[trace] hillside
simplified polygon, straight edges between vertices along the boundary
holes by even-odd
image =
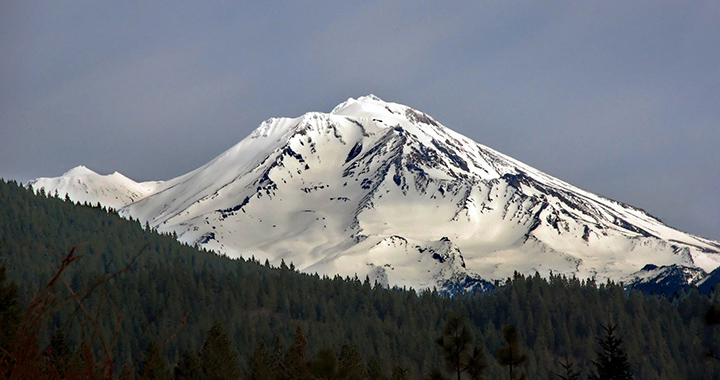
[[[411,290],[388,290],[363,279],[319,277],[298,273],[287,266],[273,269],[254,261],[232,260],[178,243],[173,236],[144,229],[139,222],[127,220],[100,208],[78,205],[51,197],[37,196],[15,183],[0,182],[0,256],[26,300],[50,277],[59,264],[59,256],[79,242],[88,242],[79,249],[83,256],[65,277],[74,289],[84,289],[105,274],[121,270],[137,256],[131,270],[95,290],[85,303],[100,316],[105,333],[112,335],[121,314],[122,322],[117,347],[118,363],[134,363],[151,338],[162,341],[172,334],[186,312],[191,313],[187,324],[162,353],[174,364],[185,350],[199,351],[205,332],[218,320],[226,326],[240,355],[239,364],[243,369],[259,339],[272,343],[275,333],[287,345],[298,325],[306,333],[309,358],[323,347],[338,348],[346,341],[357,347],[364,359],[379,358],[387,374],[395,364],[409,369],[410,378],[421,378],[433,366],[440,365],[440,354],[433,342],[450,312],[468,315],[471,329],[489,364],[488,377],[499,377],[504,371],[492,359],[502,343],[501,325],[516,324],[530,361],[523,367],[533,378],[554,378],[553,372],[559,370],[557,359],[567,353],[585,369],[595,357],[596,337],[609,318],[620,326],[636,378],[649,379],[688,378],[719,379],[720,372],[703,358],[704,348],[720,340],[718,333],[703,327],[702,314],[711,299],[691,291],[671,301],[665,298],[647,297],[613,284],[599,284],[554,276],[549,278],[516,276],[490,294],[459,294],[452,299],[433,292],[417,293]],[[64,325],[74,344],[80,339],[77,325],[70,316],[72,310],[62,310],[48,331]]]

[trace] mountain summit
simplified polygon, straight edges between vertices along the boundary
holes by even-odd
[[[720,265],[720,243],[672,229],[644,211],[579,189],[452,131],[424,113],[371,95],[343,102],[328,113],[311,112],[297,118],[273,118],[262,123],[251,135],[197,170],[167,181],[145,184],[143,197],[118,197],[128,200],[120,214],[142,219],[162,231],[176,231],[180,240],[235,257],[251,257],[277,265],[283,260],[303,271],[364,277],[389,285],[429,288],[485,287],[484,280],[505,279],[516,271],[523,273],[560,274],[623,280],[649,265],[694,267],[709,272]],[[46,184],[62,183],[62,177],[35,182],[53,192]],[[60,188],[73,199],[78,196],[70,186]]]

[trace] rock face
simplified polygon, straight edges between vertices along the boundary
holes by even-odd
[[[388,285],[452,289],[490,287],[488,281],[510,277],[512,272],[571,275],[622,280],[650,264],[660,267],[674,265],[711,271],[720,265],[720,243],[672,229],[642,210],[584,191],[451,131],[426,114],[403,105],[385,102],[372,95],[345,101],[329,113],[311,112],[297,118],[278,118],[265,121],[247,138],[205,165],[185,175],[157,184],[139,199],[129,199],[120,213],[147,221],[162,231],[176,231],[180,240],[232,256],[252,257],[278,265],[282,259],[303,271],[366,277]]]

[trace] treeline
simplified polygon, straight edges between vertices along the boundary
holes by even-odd
[[[68,286],[58,287],[56,300],[71,300],[52,314],[39,346],[48,348],[55,332],[61,331],[69,347],[77,351],[87,339],[87,326],[75,300],[80,297],[83,305],[96,320],[100,334],[113,342],[112,361],[141,374],[145,352],[153,345],[162,349],[158,355],[173,369],[190,355],[201,355],[209,331],[219,323],[230,339],[239,373],[244,375],[256,362],[260,341],[268,352],[283,352],[296,341],[298,328],[302,331],[307,351],[306,364],[325,352],[329,359],[342,357],[343,347],[353,348],[366,370],[371,364],[389,378],[394,373],[416,380],[428,376],[434,368],[446,368],[442,351],[436,343],[450,315],[467,316],[467,329],[487,366],[484,370],[485,378],[507,378],[507,369],[496,360],[499,350],[508,344],[502,326],[516,326],[516,337],[527,357],[521,368],[530,378],[551,379],[563,371],[562,364],[574,363],[575,370],[587,375],[593,368],[592,361],[598,358],[598,338],[606,333],[602,326],[618,325],[616,333],[621,336],[635,379],[720,379],[716,361],[705,358],[708,349],[720,340],[720,332],[707,326],[702,316],[717,295],[706,296],[691,289],[671,299],[627,291],[618,284],[551,276],[516,276],[494,291],[486,294],[461,294],[449,299],[433,291],[419,293],[411,289],[385,289],[365,279],[316,276],[298,273],[288,264],[275,269],[253,259],[233,260],[180,243],[173,236],[152,231],[136,221],[123,219],[99,205],[80,205],[55,197],[37,196],[15,182],[0,182],[0,257],[11,279],[18,284],[20,303],[26,305],[57,272],[64,256],[79,242],[86,243],[76,249],[78,260],[66,268],[62,277]]]

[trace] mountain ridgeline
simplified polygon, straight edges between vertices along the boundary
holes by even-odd
[[[236,355],[230,358],[247,380],[257,364],[257,352],[274,355],[294,350],[300,330],[304,334],[301,363],[322,363],[321,359],[356,351],[362,362],[361,378],[421,378],[444,366],[444,356],[436,343],[454,314],[467,317],[467,331],[486,367],[485,378],[507,378],[508,369],[499,362],[509,343],[520,348],[526,360],[514,370],[538,379],[555,379],[567,359],[576,371],[590,372],[600,350],[598,339],[606,335],[603,326],[616,325],[625,347],[631,372],[639,379],[720,379],[719,363],[705,358],[705,351],[720,342],[720,331],[706,326],[702,316],[714,299],[691,288],[672,298],[647,296],[619,285],[565,277],[515,274],[491,292],[459,293],[450,298],[431,290],[420,293],[407,289],[388,289],[366,278],[317,276],[300,273],[284,263],[277,269],[253,259],[231,259],[178,242],[172,233],[159,233],[147,223],[120,218],[114,210],[88,203],[78,204],[62,197],[38,195],[16,183],[0,182],[0,258],[10,279],[19,285],[21,304],[27,305],[59,268],[61,259],[76,244],[78,260],[63,273],[63,281],[78,294],[93,289],[81,302],[91,315],[96,316],[100,332],[113,346],[114,363],[136,369],[138,377],[147,365],[144,352],[159,350],[170,366],[183,366],[193,354],[202,358],[207,339],[220,323]],[[71,350],[79,350],[87,331],[69,293],[59,287],[39,350],[43,353],[52,333],[62,331]],[[512,344],[508,341],[505,326],[515,326]],[[123,272],[107,281],[98,280],[117,272]],[[169,345],[156,345],[171,337]]]
[[[693,271],[701,276],[674,277],[700,287],[708,273],[720,266],[720,243],[672,229],[640,209],[587,192],[537,170],[450,130],[423,112],[396,103],[384,102],[373,95],[345,101],[329,113],[312,112],[296,118],[273,118],[262,123],[250,136],[198,169],[168,181],[136,183],[118,173],[102,176],[80,166],[57,178],[41,178],[31,182],[34,188],[69,196],[72,200],[116,207],[122,216],[136,218],[163,232],[174,232],[181,241],[233,257],[253,257],[276,266],[282,261],[291,262],[302,272],[368,278],[387,286],[406,286],[418,289],[487,289],[515,273],[572,276],[637,283],[662,281],[667,273]],[[665,272],[647,268],[668,268]]]

